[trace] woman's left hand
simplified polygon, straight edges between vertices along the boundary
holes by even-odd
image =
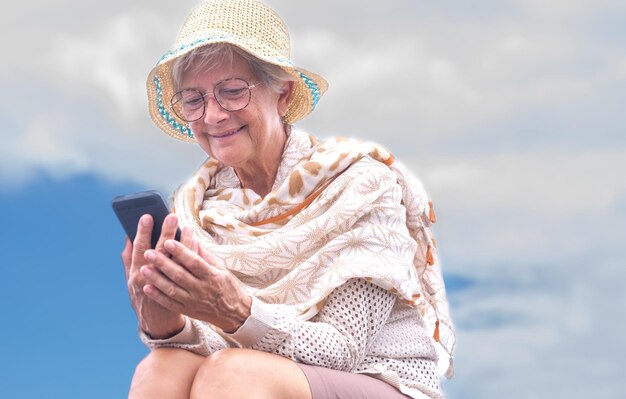
[[[194,244],[193,250],[174,240],[169,240],[164,243],[164,249],[173,256],[171,258],[157,251],[151,250],[146,252],[145,257],[150,263],[142,267],[141,271],[147,282],[143,291],[152,299],[166,308],[193,318],[211,323],[226,332],[234,332],[241,326],[250,315],[251,299],[243,290],[234,276],[220,264],[219,259],[208,253],[200,246]]]

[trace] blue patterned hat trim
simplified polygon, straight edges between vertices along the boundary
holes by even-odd
[[[182,134],[187,136],[192,139],[195,138],[190,128],[178,122],[168,111],[165,107],[162,100],[162,88],[161,83],[156,74],[155,73],[154,82],[157,93],[157,106],[160,114],[162,118],[166,120],[167,123]]]
[[[303,73],[299,71],[297,71],[302,80],[306,83],[308,87],[312,97],[312,102],[311,111],[314,110],[320,98],[320,91],[318,85],[311,79]]]
[[[231,36],[227,35],[218,35],[216,36],[212,36],[196,40],[190,43],[184,44],[175,49],[173,49],[164,54],[159,60],[157,64],[160,64],[164,60],[173,56],[174,55],[187,50],[192,47],[195,47],[210,41],[227,39]]]

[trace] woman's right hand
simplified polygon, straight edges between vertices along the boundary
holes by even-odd
[[[149,215],[143,215],[140,219],[135,240],[131,243],[130,239],[126,237],[126,244],[122,254],[122,260],[124,265],[127,283],[131,304],[137,316],[140,328],[153,339],[163,339],[175,335],[183,329],[185,321],[181,314],[170,311],[148,297],[144,292],[145,279],[140,271],[141,267],[147,263],[144,257],[145,252],[150,248],[150,244],[153,225],[153,218]],[[177,215],[169,214],[163,222],[162,233],[155,250],[166,253],[162,247],[166,240],[174,238],[178,225]],[[181,242],[187,246],[193,244],[191,229],[183,229],[181,236]]]

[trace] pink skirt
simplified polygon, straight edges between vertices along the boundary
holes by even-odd
[[[309,383],[313,399],[405,399],[409,398],[394,387],[382,381],[364,374],[357,374],[341,371],[334,370],[322,367],[307,365],[298,363],[298,365],[303,371]]]

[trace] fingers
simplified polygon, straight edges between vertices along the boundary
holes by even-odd
[[[180,242],[184,245],[189,248],[191,244],[193,241],[193,233],[192,229],[188,226],[186,226],[181,230]]]
[[[126,278],[128,280],[130,272],[130,268],[132,263],[132,255],[133,247],[132,243],[128,237],[126,237],[125,241],[125,245],[123,250],[121,254],[121,256],[124,267]]]
[[[194,240],[193,235],[193,230],[191,227],[187,226],[182,229],[180,241],[181,245],[182,244],[193,252],[198,254],[198,243]]]
[[[171,311],[178,313],[183,313],[184,307],[181,303],[170,297],[162,292],[152,284],[146,284],[143,289],[143,292],[151,299],[156,302],[163,307]]]
[[[195,252],[174,240],[169,240],[165,242],[164,247],[168,253],[169,253],[194,276],[198,279],[205,280],[214,274],[214,264],[209,263]]]
[[[178,228],[178,217],[174,214],[170,213],[164,219],[161,231],[161,235],[159,239],[155,248],[161,252],[163,252],[163,245],[166,240],[175,238],[176,232]]]
[[[148,284],[152,285],[168,297],[179,301],[183,302],[189,298],[189,293],[185,288],[194,282],[190,281],[194,278],[182,267],[166,260],[165,265],[161,264],[157,268],[152,265],[146,265],[141,268],[141,272]],[[159,256],[164,257],[165,255],[159,253]]]
[[[150,297],[169,309],[181,312],[182,310],[178,308],[170,308],[177,305],[166,300],[162,297],[168,298],[182,305],[190,300],[192,289],[198,285],[198,279],[193,275],[183,266],[177,263],[166,254],[161,253],[157,251],[147,251],[145,257],[149,264],[141,268],[141,273],[147,282],[146,286],[150,285],[154,289],[144,290],[146,293],[150,292]]]
[[[145,214],[139,220],[137,232],[133,245],[132,252],[132,261],[131,268],[138,266],[137,263],[143,264],[144,254],[150,248],[151,242],[151,237],[153,226],[153,219],[151,215]]]

